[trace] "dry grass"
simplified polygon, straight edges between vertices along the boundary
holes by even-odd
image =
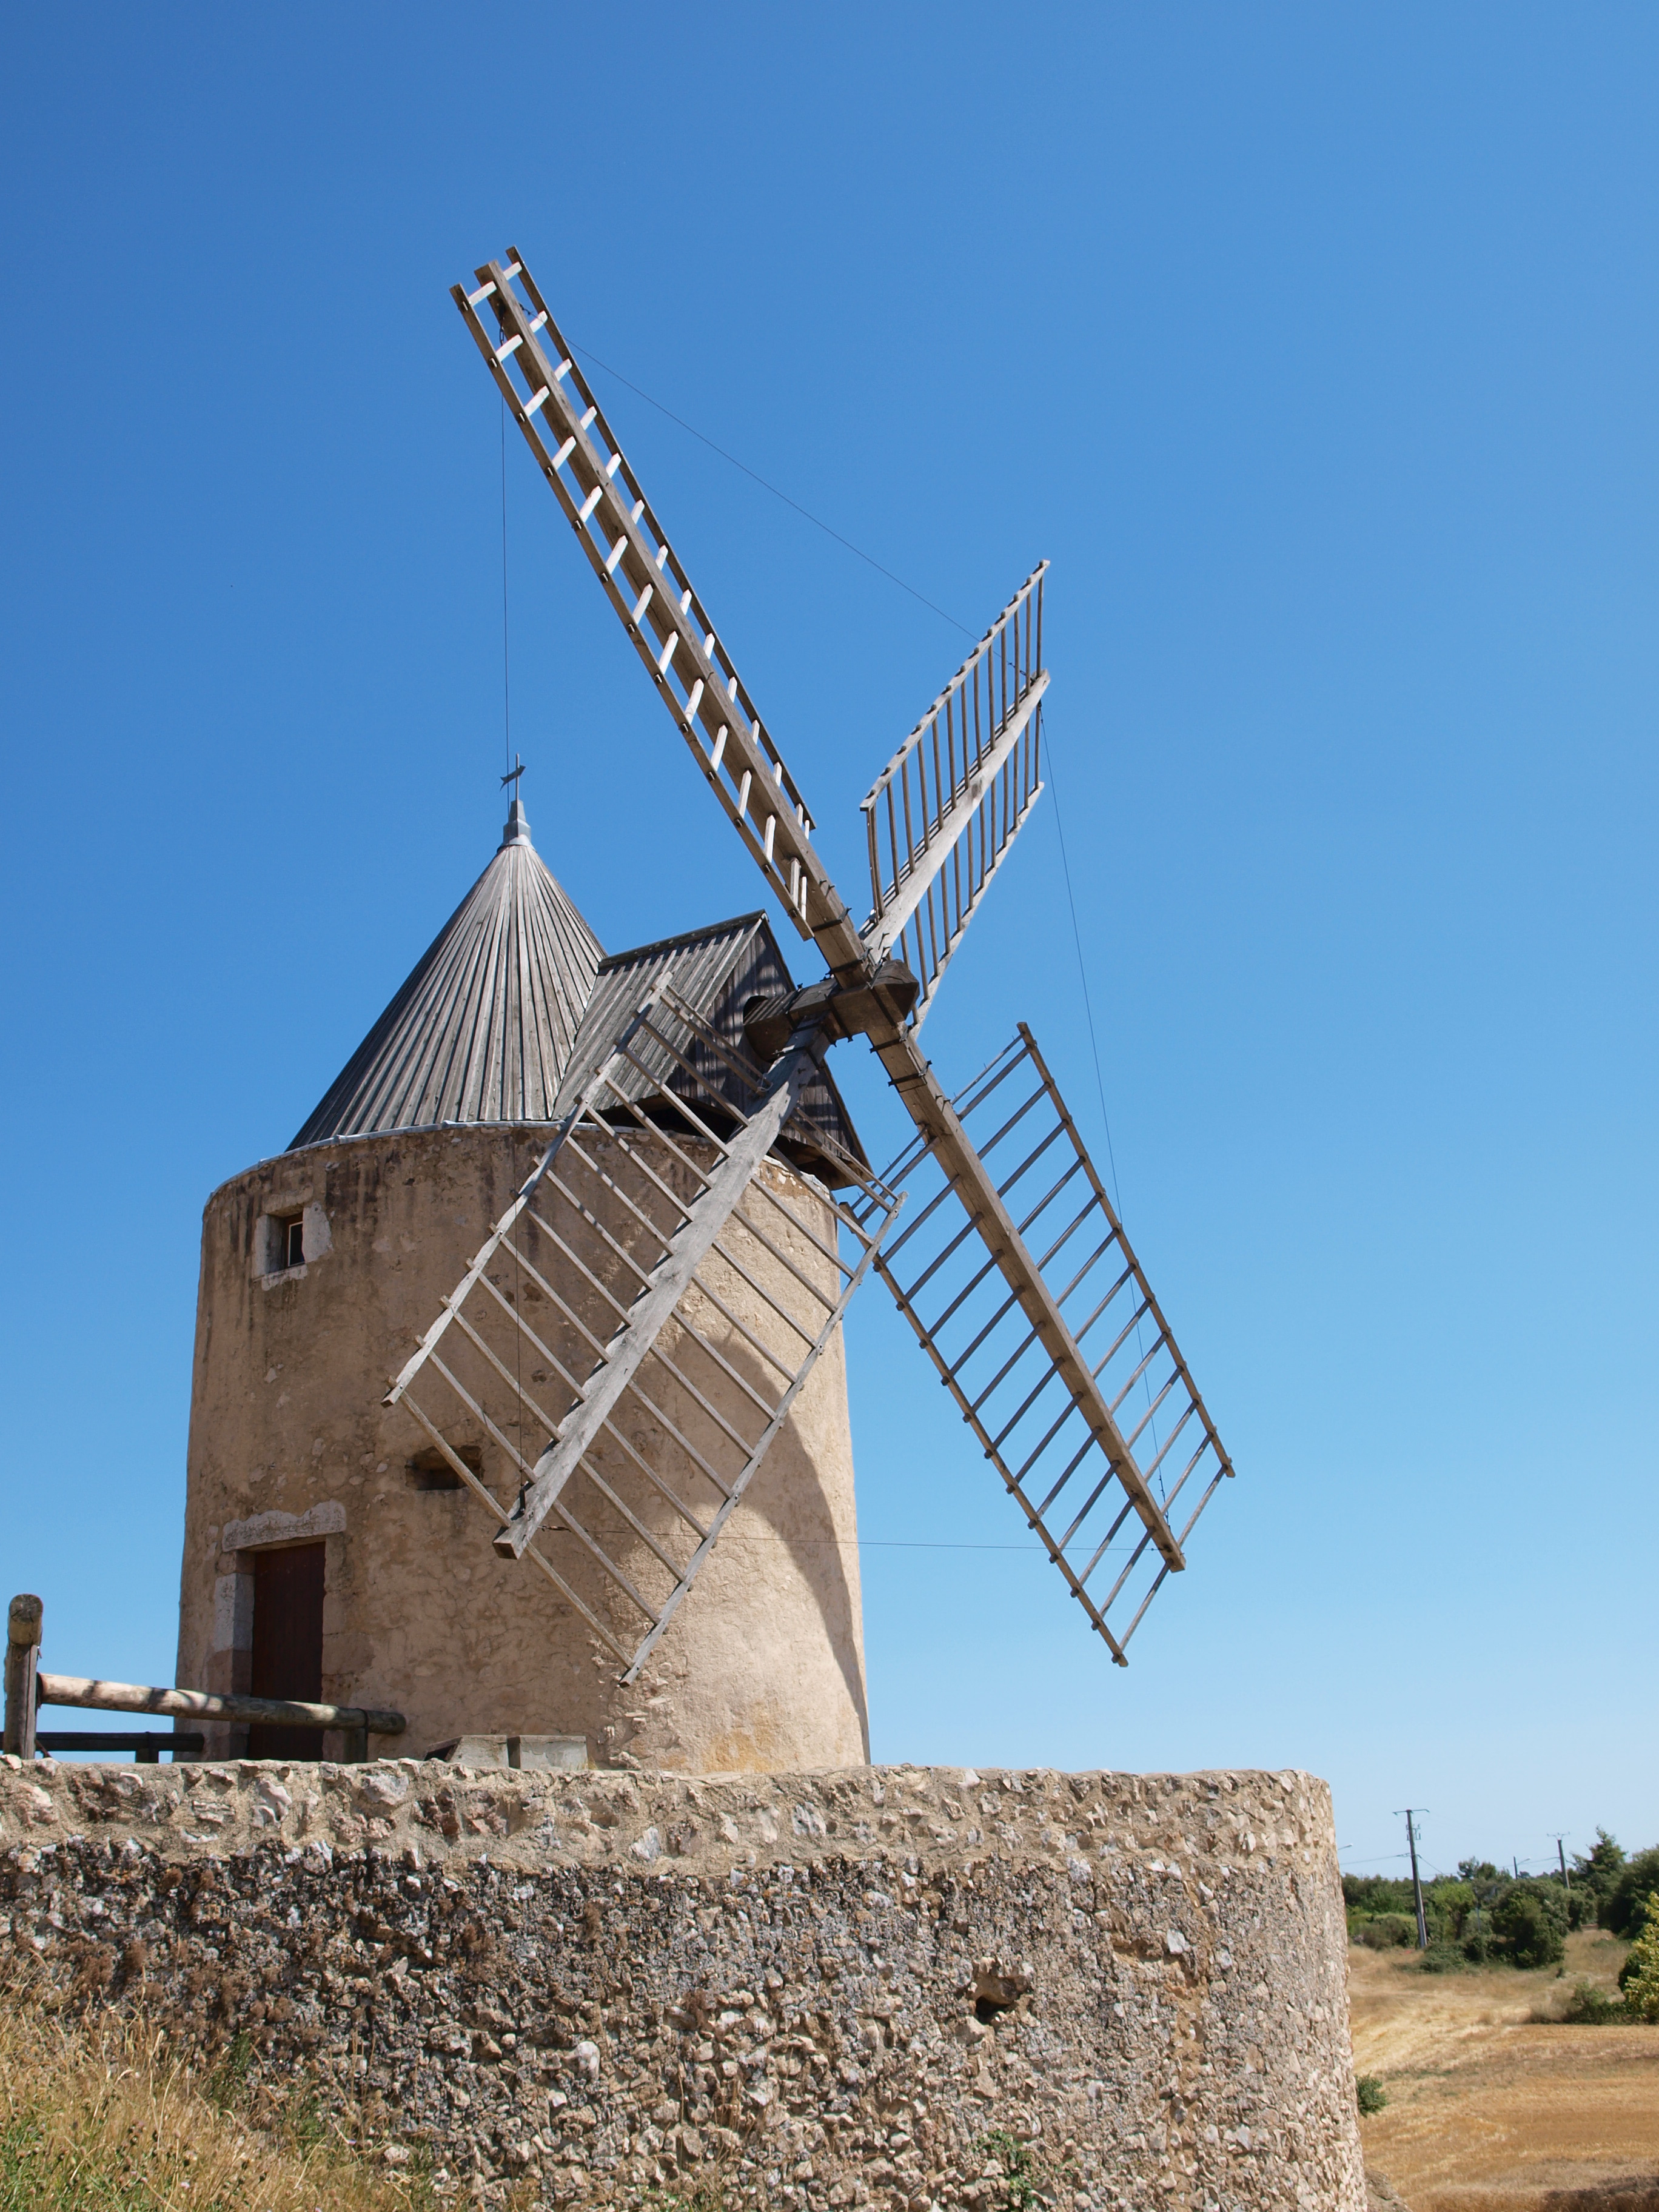
[[[374,2169],[307,2113],[277,2136],[256,2128],[240,2112],[237,2056],[206,2076],[171,2057],[159,2031],[108,2013],[83,2026],[55,2014],[14,1987],[6,1990],[0,2016],[0,2212],[420,2212],[425,2178]]]
[[[1576,1979],[1593,1980],[1611,1991],[1626,1947],[1604,1936],[1584,1932],[1570,1938],[1565,1975],[1498,1968],[1442,1976],[1423,1975],[1412,1952],[1350,1951],[1350,1988],[1356,2072],[1380,2075],[1390,2100],[1385,2111],[1361,2123],[1367,2164],[1384,2172],[1415,2212],[1659,2212],[1659,2026],[1567,2027],[1557,2019]]]

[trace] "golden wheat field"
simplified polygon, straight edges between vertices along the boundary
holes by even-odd
[[[1565,1973],[1497,1968],[1440,1977],[1422,1974],[1413,1952],[1350,1949],[1350,1988],[1356,2074],[1380,2076],[1390,2102],[1361,2124],[1367,2166],[1386,2177],[1412,2212],[1659,2212],[1659,2026],[1576,2027],[1553,2022],[1577,1979],[1594,1980],[1611,1990],[1626,1947],[1607,1936],[1585,1931],[1570,1938]]]

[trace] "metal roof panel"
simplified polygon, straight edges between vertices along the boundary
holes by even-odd
[[[453,1122],[548,1121],[604,956],[594,934],[532,848],[522,808],[515,801],[503,843],[292,1141],[289,1149],[336,1138]]]

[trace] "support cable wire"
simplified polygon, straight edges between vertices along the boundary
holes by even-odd
[[[884,1540],[859,1537],[851,1540],[850,1549],[891,1548],[1014,1553],[1048,1563],[1050,1556],[1040,1545],[933,1540]],[[792,1548],[845,1551],[850,1547],[847,1540],[770,1537],[750,1533],[738,1539],[738,1545],[787,1544]],[[1133,1548],[1128,1542],[1110,1547],[1103,1556],[1122,1557]]]
[[[972,641],[977,634],[884,565],[675,412],[588,349],[567,338],[567,342],[588,362],[641,398],[844,548]]]
[[[501,581],[503,663],[504,767],[509,775],[514,765],[510,734],[510,671],[508,607],[507,524],[506,453],[506,404],[503,398],[501,404]]]
[[[501,489],[503,659],[504,766],[509,777],[514,765],[510,732],[510,653],[508,568],[507,500],[506,459],[506,403],[503,398],[501,407]],[[514,1330],[518,1443],[520,1459],[524,1459],[524,1398],[522,1388],[522,1332]],[[522,1314],[522,1281],[520,1254],[514,1243],[514,1310]],[[511,786],[516,801],[520,787],[517,783]]]
[[[1124,1213],[1116,1166],[1085,956],[1064,833],[1062,812],[1055,774],[1052,732],[1045,717],[1045,737],[1048,739],[1048,781],[1054,793],[1054,809],[1085,1010],[1113,1188],[1113,1200],[1121,1220]],[[1161,1468],[1156,1474],[1161,1504],[1166,1499]],[[1140,1323],[1136,1321],[1136,1349],[1145,1350]],[[1151,1377],[1143,1376],[1143,1389],[1151,1407]],[[1156,1417],[1151,1423],[1154,1449],[1158,1442]]]

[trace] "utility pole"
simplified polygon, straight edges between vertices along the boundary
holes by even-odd
[[[1558,1844],[1558,1855],[1564,1887],[1567,1898],[1571,1898],[1571,1878],[1565,1856],[1564,1839],[1565,1832],[1557,1832],[1553,1838]]]
[[[1407,1825],[1407,1833],[1417,1925],[1418,1948],[1424,1952],[1429,1948],[1425,1914],[1417,1856],[1417,1838],[1414,1827],[1414,1815],[1425,1808],[1402,1808]]]

